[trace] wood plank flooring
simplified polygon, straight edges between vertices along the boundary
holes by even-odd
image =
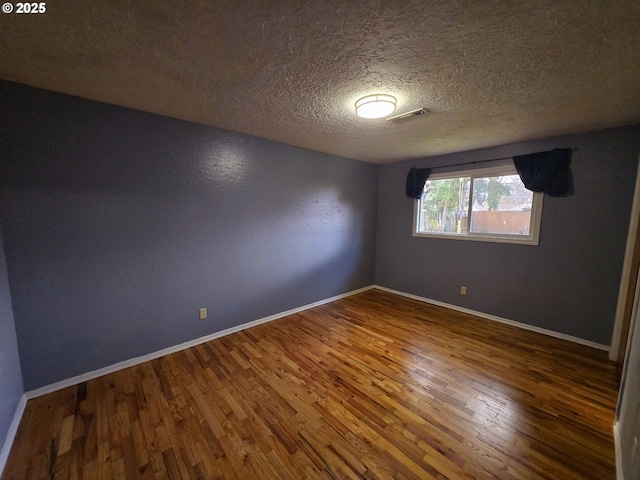
[[[2,479],[390,479],[615,479],[612,431],[619,370],[601,351],[375,290],[369,291],[235,334],[29,401]]]

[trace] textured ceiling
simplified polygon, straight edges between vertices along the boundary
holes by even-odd
[[[640,0],[409,0],[405,1],[321,0],[83,0],[46,1],[47,13],[39,15],[0,14],[0,77],[7,80],[262,137],[315,150],[376,163],[441,154],[640,122]],[[397,122],[356,118],[353,105],[361,95],[386,92],[398,97],[398,113],[425,106],[431,113]]]

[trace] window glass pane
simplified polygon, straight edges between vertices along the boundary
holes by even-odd
[[[473,190],[473,204],[471,218],[471,233],[479,233],[517,235],[529,236],[533,196],[533,192],[526,190],[518,175],[504,175],[474,179]]]
[[[418,228],[418,232],[467,233],[467,219],[469,203],[470,177],[463,177],[438,180],[427,180],[420,207]]]

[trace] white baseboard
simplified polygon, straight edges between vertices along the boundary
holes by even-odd
[[[616,479],[617,480],[624,480],[624,475],[622,463],[622,447],[620,441],[620,435],[619,424],[617,419],[613,427],[613,431],[615,450]]]
[[[5,466],[21,420],[27,403],[27,398],[25,394],[23,394],[16,408],[13,419],[8,430],[6,439],[2,448],[0,451],[0,476],[1,478]]]
[[[434,300],[376,285],[374,285],[374,288],[423,302],[439,306],[491,320],[549,336],[569,341],[601,350],[608,351],[610,346],[600,344],[587,340],[523,323],[508,319],[485,313]]]
[[[375,287],[372,285],[315,302],[240,325],[154,352],[138,357],[127,360],[45,386],[25,393],[27,399],[35,398],[115,372],[127,368],[177,352],[234,333],[290,315],[297,313],[369,290]]]

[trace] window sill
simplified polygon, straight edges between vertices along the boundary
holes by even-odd
[[[539,240],[538,236],[517,237],[499,235],[501,236],[486,234],[466,234],[444,233],[427,233],[413,232],[414,237],[434,238],[446,240],[459,240],[474,241],[496,243],[502,243],[537,246],[539,244]]]

